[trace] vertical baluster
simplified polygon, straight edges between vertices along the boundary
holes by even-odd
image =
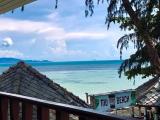
[[[79,116],[79,120],[101,120],[103,119],[99,119],[94,117],[90,118],[85,116]]]
[[[65,112],[62,111],[58,111],[57,109],[56,114],[56,120],[69,120],[69,114]]]
[[[81,116],[80,115],[79,120],[97,120],[95,119],[90,119],[87,117]]]
[[[22,120],[32,120],[33,106],[32,104],[28,103],[23,103],[22,106]]]
[[[81,116],[79,116],[79,120],[87,120],[85,117]]]
[[[4,97],[0,97],[0,120],[8,120],[8,98]]]
[[[37,119],[40,120],[49,120],[49,108],[45,107],[43,107],[39,106],[37,110]]]
[[[10,100],[10,114],[11,120],[20,120],[19,115],[20,110],[19,101],[15,100]]]

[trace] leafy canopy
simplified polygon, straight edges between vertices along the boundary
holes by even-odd
[[[130,41],[131,42],[133,43],[136,50],[137,50],[135,54],[131,55],[129,59],[124,60],[119,69],[119,73],[120,77],[123,71],[125,75],[130,79],[135,76],[141,74],[139,75],[143,75],[143,77],[147,77],[151,75],[153,76],[157,75],[154,68],[150,61],[150,58],[148,54],[145,39],[146,34],[151,38],[151,42],[155,45],[155,49],[158,51],[158,55],[160,55],[160,44],[158,44],[160,41],[159,42],[160,34],[160,0],[106,0],[107,12],[106,10],[107,15],[106,20],[107,28],[109,28],[111,23],[118,24],[121,29],[122,30],[133,31],[133,33],[127,34],[123,36],[118,40],[117,47],[120,48],[120,56],[122,59],[122,52],[125,47],[126,50],[129,46]],[[94,12],[94,0],[86,0],[86,4],[87,8],[85,13],[87,17],[90,13],[90,16],[92,16]],[[101,1],[104,5],[104,0],[97,0],[98,5]]]
[[[146,50],[146,46],[144,47],[140,50],[139,50],[134,54],[131,55],[129,59],[124,60],[121,65],[118,72],[119,72],[119,76],[121,77],[121,74],[124,73],[128,78],[129,79],[134,78],[138,75],[141,75],[143,79],[144,78],[151,76],[155,77],[157,75],[155,70],[153,66],[152,67],[149,61],[149,57]],[[160,57],[160,43],[156,45],[156,49],[158,50],[158,54]]]

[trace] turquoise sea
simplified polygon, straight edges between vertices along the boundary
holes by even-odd
[[[70,91],[81,98],[85,100],[85,94],[86,92],[90,94],[104,93],[114,91],[128,89],[133,89],[140,85],[149,79],[141,79],[141,77],[136,77],[135,80],[135,85],[134,82],[134,78],[133,80],[129,80],[124,76],[123,75],[120,79],[118,73],[118,69],[122,61],[115,60],[112,60],[108,61],[88,61],[68,62],[44,62],[28,63],[30,64],[37,69],[43,74],[47,76],[55,82],[59,83],[62,87],[64,87],[69,91]],[[4,64],[0,64],[0,71],[1,73],[14,64],[2,63]]]

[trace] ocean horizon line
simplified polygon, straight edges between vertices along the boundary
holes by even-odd
[[[116,59],[100,59],[96,60],[98,59],[92,60],[54,60],[40,59],[28,59],[14,58],[6,57],[2,57],[1,59],[0,57],[0,62],[5,62],[3,61],[8,62],[6,61],[11,62],[25,61],[28,62],[57,62],[55,63],[59,62],[57,63],[62,62],[96,62],[111,61],[122,61],[124,60]]]

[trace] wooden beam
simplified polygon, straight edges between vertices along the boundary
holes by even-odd
[[[20,108],[19,101],[15,100],[10,100],[10,114],[11,120],[20,120],[19,116]]]
[[[147,109],[148,108],[144,107],[144,120],[147,120]]]
[[[141,108],[142,107],[138,106],[138,114],[140,118],[141,116]]]
[[[1,97],[0,100],[0,120],[8,120],[8,100],[9,102],[8,98],[4,97]]]
[[[135,115],[134,111],[134,107],[132,105],[130,109],[131,113],[131,117],[134,117],[134,113]]]
[[[56,111],[56,120],[69,120],[69,114],[65,112],[57,110]]]
[[[37,119],[40,120],[49,120],[49,108],[40,106],[37,108]]]
[[[22,120],[32,120],[33,109],[33,105],[29,103],[23,103],[22,106]]]

